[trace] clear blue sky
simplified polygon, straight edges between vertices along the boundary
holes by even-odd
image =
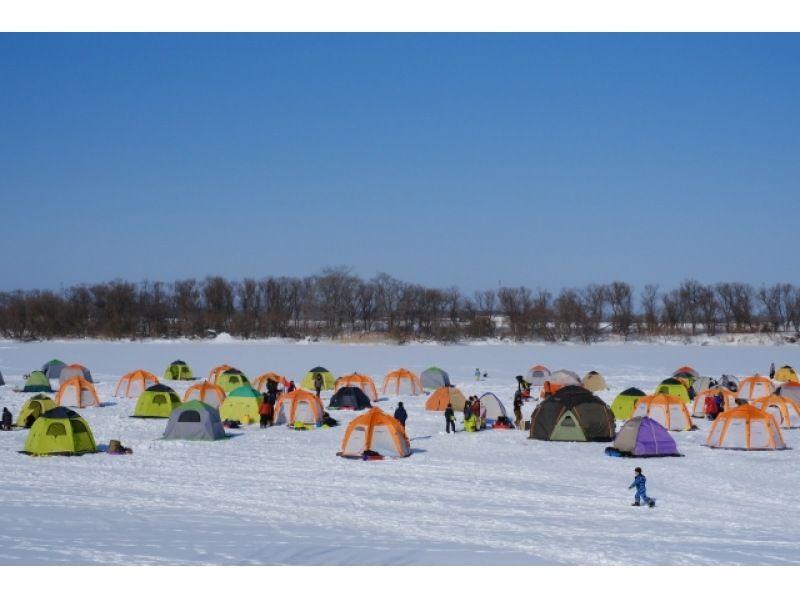
[[[312,274],[329,265],[348,265],[365,278],[382,270],[407,281],[468,291],[504,284],[556,289],[621,279],[640,287],[650,282],[670,287],[685,279],[799,283],[797,228],[800,205],[800,35],[192,35],[0,35],[0,288],[47,288],[116,278],[166,280],[220,274],[232,278]]]

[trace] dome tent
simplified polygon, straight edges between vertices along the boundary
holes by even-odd
[[[74,411],[65,407],[57,407],[42,414],[34,423],[25,442],[23,453],[33,455],[77,455],[96,452],[96,444],[92,433],[86,421]]]
[[[631,417],[637,401],[640,398],[647,395],[640,389],[634,387],[630,387],[622,392],[615,398],[610,407],[614,415],[617,420],[626,420]]]
[[[315,390],[314,382],[315,378],[315,374],[319,373],[322,377],[323,384],[321,390],[333,390],[335,386],[335,378],[331,372],[325,368],[320,366],[317,366],[308,371],[301,380],[300,388],[311,391]]]
[[[695,394],[707,390],[712,387],[712,379],[707,376],[700,376],[692,381],[691,387]]]
[[[226,438],[225,430],[218,411],[206,403],[196,400],[192,400],[181,405],[172,412],[167,423],[164,434],[164,439],[203,440],[217,440]]]
[[[588,390],[594,392],[598,392],[608,390],[608,387],[604,378],[602,375],[595,371],[590,371],[581,379],[581,385]]]
[[[89,382],[94,383],[90,370],[81,364],[75,363],[63,367],[59,375],[59,382],[62,386],[69,380],[76,377],[81,377]]]
[[[219,409],[220,418],[224,421],[237,421],[243,424],[249,424],[257,422],[260,420],[259,409],[264,400],[262,394],[249,386],[239,386],[232,391],[224,400]]]
[[[67,364],[60,360],[56,359],[52,359],[46,363],[42,366],[41,370],[49,379],[53,379],[58,380],[60,376],[62,370]]]
[[[81,408],[89,406],[100,407],[100,402],[93,384],[82,377],[79,376],[71,378],[62,384],[55,396],[55,402],[57,406],[64,406]]]
[[[278,425],[283,424],[296,427],[314,427],[322,425],[324,409],[320,400],[314,394],[302,389],[281,395],[276,404],[274,410],[273,423]]]
[[[449,374],[439,367],[433,366],[423,371],[420,376],[421,383],[424,389],[432,391],[445,386],[450,386],[450,381]]]
[[[369,398],[360,388],[352,386],[343,386],[334,393],[329,402],[329,408],[334,409],[343,409],[360,410],[370,408],[371,403]]]
[[[797,374],[793,368],[789,365],[785,365],[778,369],[775,373],[774,379],[779,382],[786,382],[790,381],[795,382],[800,382]]]
[[[793,399],[796,401],[800,401],[800,383],[790,381],[783,384],[776,389],[776,394],[785,397]]]
[[[137,369],[122,376],[115,387],[114,396],[124,398],[137,398],[149,386],[160,383],[156,375],[141,369]]]
[[[676,397],[683,401],[686,405],[691,401],[687,389],[687,385],[678,378],[672,377],[664,380],[658,385],[653,395],[668,395]]]
[[[225,399],[225,391],[218,385],[206,381],[202,381],[188,388],[184,394],[183,401],[185,403],[192,401],[200,401],[206,403],[217,410]]]
[[[656,421],[670,431],[684,431],[694,429],[686,404],[678,397],[663,394],[641,397],[637,402],[632,417],[646,416]]]
[[[779,426],[786,429],[795,428],[800,427],[800,406],[792,399],[776,395],[770,395],[772,396],[759,398],[751,402],[751,405],[772,415]]]
[[[572,385],[561,388],[556,393],[539,403],[532,413],[529,438],[550,441],[587,441],[610,442],[615,436],[615,419],[612,411],[604,401],[581,386]]]
[[[181,360],[175,360],[166,369],[163,377],[167,380],[192,380],[194,377],[192,370],[186,362]]]
[[[378,401],[378,394],[373,379],[369,376],[355,372],[351,374],[339,377],[335,382],[334,391],[337,391],[344,387],[355,387],[359,389],[372,401]]]
[[[339,456],[354,458],[363,458],[366,452],[375,453],[375,457],[408,457],[411,453],[410,443],[403,427],[395,418],[385,413],[379,407],[373,407],[366,413],[356,418],[348,425],[343,438]]]
[[[605,450],[607,454],[615,456],[638,457],[656,457],[681,456],[674,440],[667,430],[658,422],[646,416],[637,416],[631,418],[625,423],[617,434],[612,446]]]
[[[234,368],[235,369],[229,369],[219,374],[216,380],[216,384],[229,394],[237,388],[250,386],[250,382],[246,375],[239,370]]]
[[[722,413],[715,419],[709,432],[705,444],[712,448],[719,448],[745,450],[780,450],[786,448],[779,426],[772,415],[751,405],[747,404]]]
[[[561,369],[553,372],[547,377],[543,383],[540,393],[540,398],[544,399],[554,394],[560,389],[567,386],[582,386],[581,378],[575,372],[565,369]]]
[[[674,371],[672,375],[674,377],[680,374],[686,374],[690,377],[694,379],[698,378],[700,376],[699,372],[695,369],[689,366],[682,366]]]
[[[149,418],[168,418],[171,414],[173,410],[179,406],[181,402],[179,397],[175,391],[168,386],[161,384],[157,384],[149,387],[139,396],[132,417]]]
[[[771,379],[756,374],[755,375],[742,379],[735,398],[751,401],[760,398],[769,396],[774,394],[774,388]]]
[[[384,378],[381,391],[383,394],[402,395],[418,395],[424,392],[421,381],[416,374],[406,369],[400,368],[387,373]]]
[[[731,391],[726,388],[713,388],[697,393],[693,402],[691,414],[692,417],[703,418],[706,416],[705,407],[705,401],[707,397],[715,397],[720,394],[723,396],[723,412],[732,409],[738,406],[737,400],[734,392]]]
[[[500,417],[508,417],[508,415],[503,404],[497,396],[494,393],[488,392],[483,394],[479,398],[480,402],[486,409],[486,421],[488,425],[492,425]]]
[[[38,418],[45,412],[58,407],[51,398],[43,394],[37,394],[25,401],[22,406],[15,425],[18,427],[24,427],[26,419],[32,414],[34,418]]]
[[[45,374],[39,371],[34,371],[27,375],[26,376],[23,385],[19,390],[22,392],[30,392],[41,393],[45,392],[49,393],[54,392],[50,384],[49,380]]]
[[[530,368],[525,376],[525,380],[533,386],[537,387],[542,386],[545,380],[551,375],[551,371],[546,367],[540,364],[537,364]]]
[[[425,404],[425,409],[431,411],[444,411],[447,407],[448,403],[452,404],[453,410],[458,411],[463,410],[466,403],[466,399],[462,392],[456,388],[451,386],[446,386],[439,388],[430,395]]]
[[[271,380],[277,383],[279,391],[288,387],[290,382],[283,376],[274,372],[268,372],[255,378],[252,384],[254,388],[262,392],[266,392],[267,388],[267,382]]]
[[[221,374],[227,370],[233,370],[238,369],[233,366],[228,364],[223,364],[215,367],[210,371],[207,377],[208,382],[213,384],[217,384],[217,380],[220,374]]]

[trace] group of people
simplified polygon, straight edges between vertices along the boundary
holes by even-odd
[[[486,427],[486,406],[478,396],[470,396],[466,401],[463,409],[464,425],[464,431],[473,432]],[[456,415],[452,403],[449,402],[444,412],[446,423],[446,433],[455,432]]]

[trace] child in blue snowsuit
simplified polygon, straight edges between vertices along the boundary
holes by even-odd
[[[640,506],[640,499],[649,504],[653,502],[646,494],[646,477],[643,475],[640,467],[636,467],[634,471],[636,475],[633,482],[629,487],[629,489],[636,488],[636,492],[633,505],[631,506]]]

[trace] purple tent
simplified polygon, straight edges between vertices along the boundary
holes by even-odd
[[[680,456],[675,442],[668,431],[658,422],[648,417],[633,417],[626,422],[616,436],[612,450],[624,456],[649,457]]]

